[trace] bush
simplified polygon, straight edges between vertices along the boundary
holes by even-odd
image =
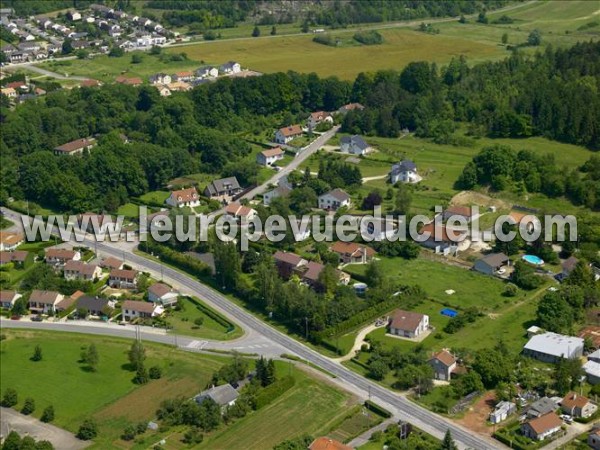
[[[199,327],[200,326],[202,326],[204,321],[203,317],[199,317],[194,320],[194,324]]]
[[[121,439],[125,441],[129,441],[133,440],[136,436],[136,431],[134,427],[130,425],[131,426],[127,426],[121,436]]]
[[[203,435],[198,427],[194,427],[190,429],[184,434],[182,441],[187,444],[198,444],[202,442],[203,440]]]
[[[374,30],[370,31],[358,32],[354,34],[353,39],[365,45],[378,45],[383,43],[383,38],[381,34]]]
[[[338,45],[338,43],[337,39],[328,34],[321,34],[323,35],[318,35],[313,38],[313,42],[315,42],[324,45],[330,46],[334,46],[334,47]]]
[[[83,440],[90,440],[96,438],[98,432],[96,422],[91,419],[86,419],[80,426],[76,435],[78,439]]]
[[[152,379],[160,379],[162,376],[162,372],[159,366],[154,366],[149,369],[149,378]]]
[[[366,400],[364,404],[365,408],[385,418],[389,418],[393,415],[388,411],[382,407],[375,403],[369,400]]]
[[[31,358],[31,361],[37,362],[42,360],[42,350],[40,346],[38,345],[36,345],[34,349],[34,352]]]
[[[258,392],[256,396],[256,408],[257,410],[267,405],[280,396],[288,390],[293,387],[295,383],[295,379],[289,375],[285,377],[276,381],[267,387]]]
[[[54,408],[51,404],[49,406],[45,408],[40,419],[43,422],[48,423],[53,421],[55,416]]]
[[[3,398],[1,404],[4,407],[10,407],[15,406],[18,402],[18,396],[17,391],[11,388],[7,388],[4,393]]]
[[[509,283],[510,284],[507,284],[504,290],[502,295],[506,297],[514,297],[517,295],[518,291],[517,287],[513,284]]]
[[[24,402],[24,404],[21,410],[21,413],[25,415],[29,415],[33,413],[35,410],[35,402],[33,398],[26,398]]]

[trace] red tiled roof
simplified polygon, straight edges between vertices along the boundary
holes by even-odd
[[[148,292],[149,292],[160,298],[161,297],[171,292],[172,288],[167,285],[162,283],[156,283],[154,284],[148,288]]]
[[[472,212],[472,208],[467,206],[463,206],[458,205],[454,206],[450,206],[444,211],[448,214],[457,215],[471,218],[473,214]]]
[[[141,301],[137,301],[127,300],[122,303],[122,310],[130,310],[140,312],[149,313],[151,314],[154,310],[154,304],[149,302]]]
[[[72,259],[75,257],[76,253],[75,251],[65,249],[57,248],[49,248],[48,250],[47,248],[45,254],[47,258],[52,258],[68,260]]]
[[[449,367],[456,362],[456,358],[449,352],[446,350],[441,350],[440,352],[434,353],[430,359],[430,360],[435,359],[439,360],[441,362],[448,367]]]
[[[48,304],[54,304],[57,299],[58,299],[60,295],[58,292],[52,291],[33,290],[30,296],[30,300],[37,303]]]
[[[303,258],[298,255],[294,253],[288,252],[277,251],[273,256],[276,262],[283,262],[291,265],[296,266],[302,262]]]
[[[101,262],[100,266],[103,267],[113,269],[118,269],[123,266],[123,262],[122,261],[114,257],[107,257]]]
[[[366,252],[366,256],[370,258],[376,254],[375,250],[365,245],[361,245],[357,243],[353,242],[347,242],[337,241],[331,246],[330,251],[340,254],[346,254],[354,256],[360,253]]]
[[[61,145],[54,148],[54,150],[59,151],[65,153],[71,153],[75,151],[78,151],[91,145],[94,143],[94,139],[81,138]]]
[[[580,395],[575,392],[570,392],[561,400],[561,406],[565,408],[571,409],[576,407],[583,408],[589,403],[589,399],[587,397]]]
[[[282,149],[280,147],[276,147],[274,148],[262,151],[261,154],[265,156],[265,157],[269,157],[276,156],[280,155],[284,153]]]
[[[1,290],[0,293],[0,302],[4,303],[7,302],[12,302],[12,301],[16,295],[18,295],[17,291],[13,290]]]
[[[403,330],[412,331],[416,330],[423,319],[424,315],[419,313],[401,310],[397,310],[393,312],[390,322],[390,326],[393,328]]]
[[[555,428],[561,427],[563,423],[561,419],[553,412],[549,413],[529,421],[528,424],[533,430],[538,435],[548,431]]]
[[[120,269],[114,269],[110,271],[110,278],[116,278],[133,279],[137,277],[138,273],[136,270]]]
[[[422,227],[420,234],[429,233],[430,235],[430,239],[441,239],[442,242],[459,242],[465,239],[466,235],[465,231],[450,229],[450,230],[444,225],[440,225],[436,227],[434,223],[432,222]],[[450,239],[450,235],[455,238],[454,240]]]
[[[134,77],[130,78],[122,76],[118,76],[115,80],[117,83],[136,86],[141,84],[143,83],[142,79],[138,77]]]
[[[20,233],[1,231],[0,232],[0,243],[4,244],[5,245],[13,245],[18,243],[24,240],[24,236]]]
[[[198,199],[198,193],[195,187],[190,187],[192,188],[188,188],[171,192],[171,198],[175,200],[178,203],[184,203],[193,201]]]
[[[309,446],[309,450],[352,450],[352,448],[340,442],[330,438],[326,437],[319,437],[314,440]]]
[[[300,125],[291,125],[291,126],[280,128],[280,132],[283,136],[288,137],[298,135],[303,133],[302,129]]]

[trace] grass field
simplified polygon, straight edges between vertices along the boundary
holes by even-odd
[[[192,395],[205,387],[213,372],[226,360],[215,356],[201,356],[183,353],[163,346],[147,344],[147,366],[158,365],[163,369],[164,378],[140,387],[132,383],[133,373],[123,367],[127,364],[126,352],[130,345],[129,341],[78,335],[76,341],[70,334],[3,330],[9,338],[1,342],[2,359],[0,387],[2,391],[8,387],[15,388],[19,394],[19,408],[25,397],[33,397],[36,403],[35,417],[39,417],[46,406],[53,404],[56,414],[55,424],[74,432],[85,417],[96,417],[100,428],[99,438],[96,442],[98,448],[112,447],[112,443],[120,434],[128,423],[151,419],[162,399],[180,394]],[[81,348],[94,342],[99,352],[98,372],[88,372],[79,362]],[[44,359],[38,363],[29,360],[35,344],[41,344]],[[23,376],[24,373],[36,374],[31,376]]]
[[[218,356],[187,353],[164,346],[146,343],[147,366],[158,365],[163,369],[163,377],[140,387],[132,383],[133,373],[127,370],[127,352],[131,342],[125,340],[78,335],[76,341],[67,333],[58,333],[3,330],[7,338],[1,342],[0,391],[10,387],[17,389],[19,397],[17,409],[21,407],[25,397],[33,397],[36,403],[35,417],[39,417],[46,406],[53,404],[56,414],[54,424],[74,432],[85,418],[93,417],[99,425],[99,435],[91,448],[149,448],[161,439],[166,439],[168,449],[186,448],[179,440],[184,429],[178,427],[162,432],[147,432],[133,442],[126,443],[118,438],[127,425],[153,419],[156,410],[162,400],[178,396],[191,396],[205,388],[211,376],[228,358]],[[345,414],[356,401],[353,397],[334,388],[288,363],[277,362],[278,374],[291,374],[296,380],[295,386],[261,410],[249,413],[246,417],[205,436],[204,442],[198,448],[232,448],[257,449],[270,448],[278,442],[306,433],[318,435],[342,427]],[[82,347],[93,342],[97,345],[100,359],[97,373],[88,372],[78,361]],[[44,360],[35,363],[29,359],[36,344],[41,344]],[[23,373],[35,374],[24,378]]]
[[[169,314],[167,321],[173,328],[174,333],[190,336],[198,336],[206,339],[225,340],[238,338],[243,334],[241,328],[235,327],[232,332],[228,333],[228,327],[223,326],[205,313],[187,298],[184,297],[182,301],[184,306],[183,311],[174,311]],[[202,319],[202,325],[199,326],[194,323],[198,319]]]

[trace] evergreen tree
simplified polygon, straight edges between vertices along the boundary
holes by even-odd
[[[4,392],[1,404],[2,404],[3,407],[11,407],[17,404],[18,402],[18,397],[17,392],[15,389],[11,388],[7,388]]]
[[[261,33],[259,27],[257,26],[255,26],[252,33],[252,37],[259,37]]]
[[[44,410],[40,419],[43,422],[48,423],[53,421],[55,416],[54,408],[51,404],[44,409]]]
[[[273,24],[270,34],[273,36],[277,34],[276,26],[274,25]]]
[[[133,371],[134,370],[137,371],[138,367],[143,366],[144,362],[146,358],[145,348],[141,342],[136,340],[132,344],[128,353],[128,358]]]
[[[86,349],[82,351],[81,358],[82,362],[88,366],[90,370],[94,372],[97,370],[97,366],[99,361],[99,357],[96,346],[92,342]]]
[[[97,436],[98,432],[96,422],[91,419],[86,419],[80,426],[76,435],[78,439],[85,440],[89,440],[93,439]]]
[[[31,360],[36,362],[42,360],[42,350],[40,346],[38,345],[36,345],[34,349],[34,352],[31,358]]]
[[[452,432],[448,429],[446,433],[442,442],[441,449],[442,450],[458,450],[458,448],[453,439],[451,433]]]
[[[32,414],[35,410],[35,402],[33,398],[29,397],[25,399],[24,404],[21,410],[21,414],[28,415]]]

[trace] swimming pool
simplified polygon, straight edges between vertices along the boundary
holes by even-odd
[[[536,266],[540,266],[544,265],[544,260],[534,255],[525,255],[521,258],[528,263]]]

